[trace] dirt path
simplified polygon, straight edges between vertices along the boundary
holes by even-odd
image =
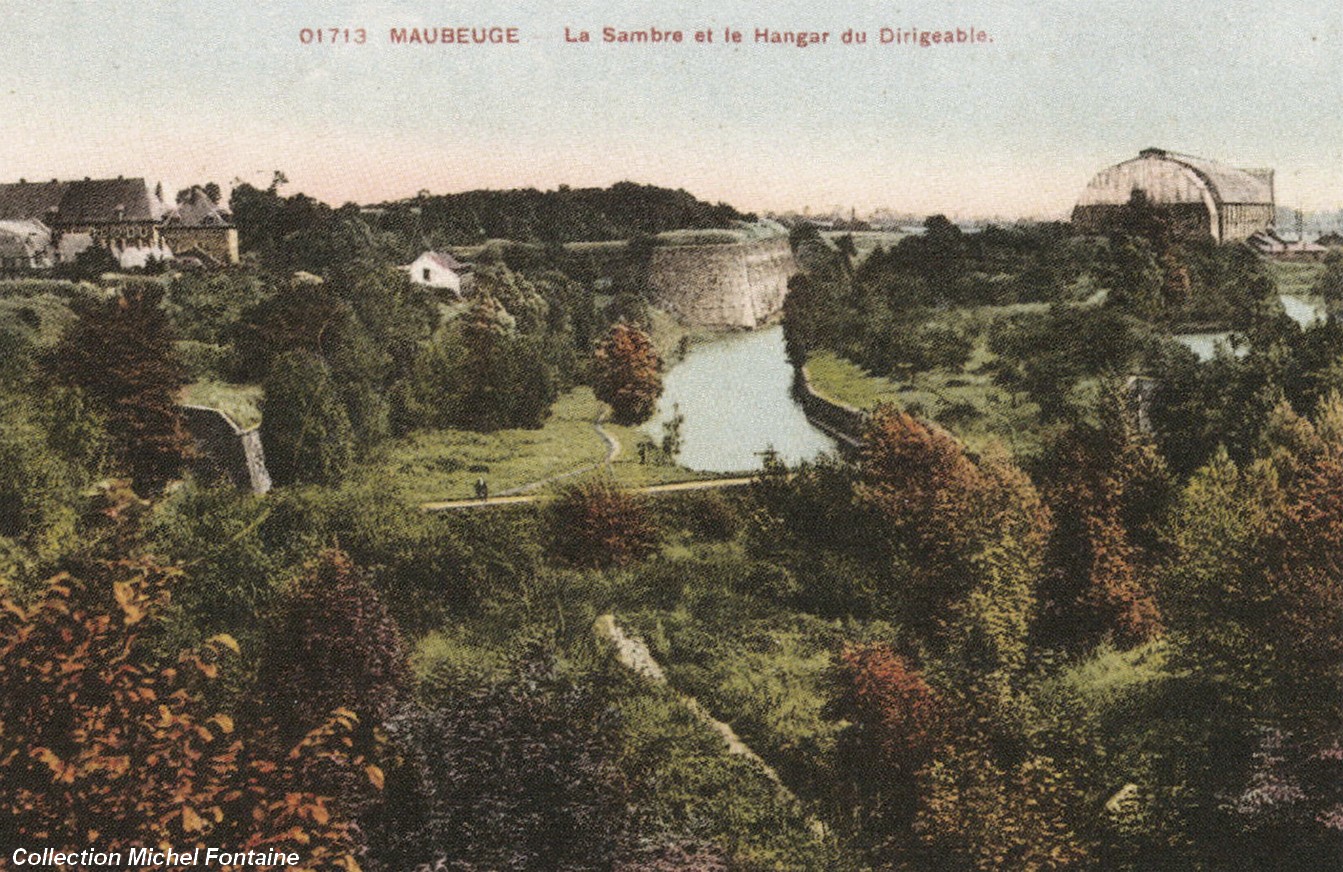
[[[537,482],[500,492],[497,496],[492,496],[486,499],[462,499],[421,503],[420,509],[431,512],[476,509],[538,502],[549,498],[548,494],[523,491],[538,489],[545,485],[595,470],[602,464],[592,464]],[[748,476],[727,477],[729,478],[702,479],[642,486],[630,489],[634,494],[649,494],[727,488],[749,485],[754,479]]]
[[[607,446],[607,453],[602,461],[583,465],[574,469],[542,479],[498,491],[495,495],[483,499],[471,498],[427,502],[420,505],[421,510],[432,512],[483,508],[531,503],[546,499],[549,495],[537,492],[548,485],[586,474],[604,466],[609,472],[624,449],[619,439],[604,427],[610,411],[603,411],[593,423],[594,430]],[[735,487],[747,485],[754,479],[749,476],[726,477],[647,485],[632,489],[634,493],[649,494]]]
[[[603,411],[592,425],[598,434],[608,446],[608,452],[604,462],[605,466],[609,469],[622,451],[622,445],[615,435],[606,430],[603,425],[609,418],[609,411]]]

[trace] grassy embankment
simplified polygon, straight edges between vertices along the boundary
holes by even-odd
[[[1045,304],[1020,304],[958,310],[938,318],[976,335],[973,352],[964,366],[912,372],[905,379],[874,375],[853,362],[827,351],[813,353],[805,364],[813,388],[830,399],[865,410],[884,402],[892,403],[912,413],[935,420],[962,437],[973,450],[981,450],[993,441],[1001,442],[1013,453],[1028,453],[1038,449],[1037,408],[994,383],[990,367],[996,356],[987,348],[987,328],[994,319],[1025,311],[1045,311]]]
[[[463,616],[418,640],[414,661],[420,676],[489,673],[503,669],[514,640],[544,624],[556,634],[567,661],[579,664],[607,658],[590,633],[595,616],[612,609],[623,628],[644,640],[667,674],[670,688],[634,678],[622,682],[616,702],[622,734],[622,760],[643,813],[732,846],[739,861],[753,861],[753,868],[824,868],[848,870],[857,865],[809,829],[804,811],[827,799],[828,770],[841,724],[823,715],[830,692],[831,651],[855,629],[840,622],[795,613],[755,591],[759,566],[748,559],[740,532],[725,541],[707,541],[702,534],[671,530],[660,554],[635,567],[562,576],[551,608],[513,611],[504,603],[475,617]],[[739,736],[775,768],[805,806],[785,800],[756,764],[729,753],[722,739],[685,708],[675,692],[692,695],[713,716],[731,724]],[[668,510],[665,521],[672,528],[704,515],[706,507],[724,497],[697,494]]]
[[[182,402],[191,405],[197,405],[220,409],[244,430],[259,425],[261,418],[262,386],[254,384],[234,384],[212,380],[191,383],[183,391]]]

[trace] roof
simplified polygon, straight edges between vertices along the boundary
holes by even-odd
[[[0,220],[0,232],[11,235],[49,237],[51,232],[42,222],[32,219],[22,219],[18,220]]]
[[[1283,251],[1287,248],[1287,243],[1271,230],[1258,231],[1248,237],[1246,241],[1250,246],[1263,253],[1271,253]]]
[[[1160,156],[1191,168],[1205,177],[1212,185],[1220,201],[1224,203],[1273,203],[1272,170],[1252,170],[1238,169],[1210,160],[1187,155],[1163,152]]]
[[[60,202],[58,222],[66,224],[103,223],[115,221],[158,221],[163,217],[164,207],[142,178],[126,179],[92,180],[72,183]]]
[[[51,224],[92,224],[122,222],[159,221],[165,213],[164,206],[142,178],[124,179],[113,179],[36,183],[20,182],[0,185],[0,219],[39,219]]]
[[[33,220],[0,220],[0,257],[30,257],[47,248],[51,241],[51,231],[40,222]]]
[[[1143,190],[1157,203],[1197,203],[1209,200],[1221,204],[1273,204],[1273,171],[1265,169],[1238,169],[1208,159],[1151,148],[1141,151],[1138,157],[1103,170],[1091,179],[1077,205],[1125,205],[1134,190]]]
[[[192,227],[215,226],[227,226],[230,222],[231,216],[228,211],[212,200],[201,187],[197,186],[178,195],[178,204],[166,214],[165,223],[170,225]]]
[[[432,251],[425,251],[417,260],[428,258],[433,263],[443,268],[451,270],[455,272],[459,272],[465,269],[464,265],[458,261],[450,254],[441,253]]]
[[[0,184],[0,220],[20,220],[34,218],[45,218],[53,209],[57,209],[70,183],[54,181],[39,183],[22,182],[10,184]]]

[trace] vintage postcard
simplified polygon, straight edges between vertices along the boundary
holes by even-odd
[[[0,0],[0,869],[288,869],[405,872],[763,870],[1320,872],[1343,867],[1343,5],[1326,2],[926,0],[587,2]]]

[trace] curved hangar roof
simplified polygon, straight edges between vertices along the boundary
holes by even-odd
[[[1078,206],[1121,206],[1127,204],[1134,190],[1142,189],[1151,201],[1163,204],[1186,203],[1225,204],[1270,204],[1274,203],[1272,171],[1236,169],[1210,160],[1153,148],[1144,150],[1137,157],[1101,171],[1090,181],[1078,202]]]

